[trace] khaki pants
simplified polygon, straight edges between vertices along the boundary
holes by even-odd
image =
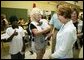
[[[37,56],[36,59],[42,59],[45,53],[45,49],[46,48],[42,49],[37,52],[36,51]]]
[[[58,31],[55,29],[54,29],[53,33],[54,31],[54,33],[52,37],[52,50],[51,50],[53,54],[55,49],[56,43],[56,36]]]
[[[79,58],[83,58],[83,47],[82,47],[79,54]]]

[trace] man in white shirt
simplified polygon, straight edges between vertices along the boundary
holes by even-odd
[[[5,35],[7,37],[3,37],[2,40],[4,42],[10,42],[10,47],[9,52],[11,55],[11,59],[24,59],[24,55],[25,49],[24,44],[25,46],[24,41],[24,36],[25,36],[23,28],[20,26],[18,26],[18,18],[15,16],[11,16],[10,19],[9,19],[12,25],[12,26],[7,28],[6,31],[6,32],[3,36]],[[6,40],[5,41],[5,39],[6,39]]]

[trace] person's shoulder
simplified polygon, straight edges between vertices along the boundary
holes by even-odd
[[[38,23],[34,21],[33,20],[30,24],[30,26],[33,25],[33,26],[37,26]]]
[[[34,26],[35,23],[32,22],[28,25],[33,26]]]
[[[12,31],[12,27],[9,27],[5,30],[8,31]]]
[[[17,27],[21,28],[23,27],[19,26]]]
[[[11,29],[13,27],[9,26],[6,30]]]
[[[36,24],[33,20],[30,24],[31,25],[35,25]]]
[[[54,13],[53,16],[57,16],[57,13]]]
[[[76,27],[72,24],[68,26],[66,30],[65,28],[65,32],[66,34],[69,33],[76,32]]]
[[[30,29],[32,29],[36,28],[36,26],[34,22],[31,22],[30,25]]]
[[[76,27],[74,25],[72,28],[68,30],[70,33],[76,33]]]
[[[73,25],[75,24],[71,24],[69,28],[68,26],[69,29],[67,29],[71,31],[76,30],[76,27]]]
[[[53,20],[59,18],[57,16],[57,13],[54,13],[52,17]],[[53,19],[53,18],[54,18],[55,19]]]
[[[69,29],[70,28],[66,29],[63,33],[68,34],[66,35],[71,35],[75,33],[76,33],[76,29],[75,28]]]
[[[18,25],[19,29],[25,30],[20,26],[19,27]]]

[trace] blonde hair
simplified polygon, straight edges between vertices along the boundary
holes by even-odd
[[[31,12],[30,13],[30,17],[31,21],[36,21],[35,16],[35,14],[41,14],[41,9],[37,8],[33,8]]]

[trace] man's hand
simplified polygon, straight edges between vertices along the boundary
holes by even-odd
[[[18,32],[16,32],[16,29],[13,34],[15,36],[19,35],[18,34]]]
[[[6,39],[1,39],[1,42],[6,42]]]
[[[50,37],[54,34],[52,33],[50,33],[46,36]]]

